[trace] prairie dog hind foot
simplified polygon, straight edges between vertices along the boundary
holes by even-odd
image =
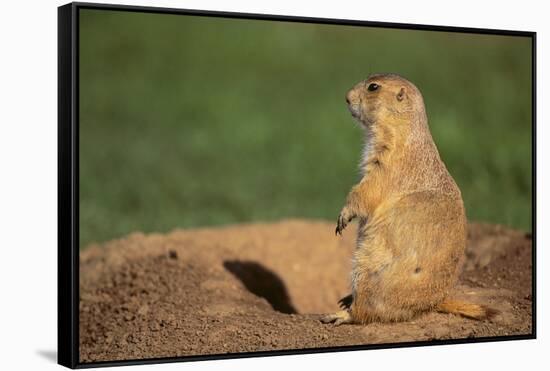
[[[331,323],[332,323],[336,326],[338,326],[342,324],[347,324],[352,323],[352,319],[350,314],[348,310],[341,310],[343,311],[334,312],[336,313],[327,314],[321,317],[321,322],[326,324]]]

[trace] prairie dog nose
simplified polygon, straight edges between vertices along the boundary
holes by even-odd
[[[350,90],[346,95],[346,102],[348,105],[351,104],[351,103],[353,99],[353,90]]]

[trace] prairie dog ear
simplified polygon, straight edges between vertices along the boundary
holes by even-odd
[[[396,98],[398,101],[402,101],[405,97],[406,93],[405,92],[404,86],[403,88],[402,86],[399,92],[396,96]]]

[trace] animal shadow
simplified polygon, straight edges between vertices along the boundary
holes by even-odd
[[[297,313],[290,300],[285,284],[277,274],[258,263],[251,261],[243,261],[233,260],[223,262],[224,267],[238,279],[240,280],[249,291],[257,296],[265,298],[271,305],[273,309],[283,313],[290,314]]]

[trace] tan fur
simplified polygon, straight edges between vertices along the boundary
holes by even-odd
[[[375,74],[358,84],[347,93],[346,99],[351,112],[364,128],[367,146],[361,163],[362,179],[351,190],[338,219],[337,233],[341,233],[348,222],[355,218],[359,221],[357,244],[353,259],[351,301],[344,311],[325,316],[322,322],[349,323],[363,323],[407,320],[424,311],[435,310],[465,315],[474,318],[483,318],[484,307],[463,303],[445,301],[455,284],[461,268],[466,241],[466,217],[460,190],[442,162],[429,130],[423,99],[417,87],[402,77],[391,74]],[[376,91],[369,91],[368,87],[374,83],[380,85]]]
[[[445,300],[444,302],[440,303],[436,309],[438,312],[457,314],[468,318],[480,320],[490,318],[500,312],[496,310],[482,305],[470,303],[454,300]]]

